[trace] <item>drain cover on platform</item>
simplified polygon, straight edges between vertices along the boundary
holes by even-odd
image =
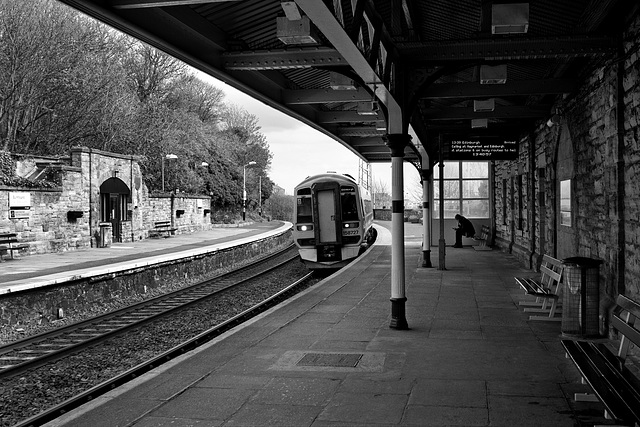
[[[364,354],[321,353],[307,353],[297,363],[298,366],[308,366],[331,367],[356,367],[363,355]]]

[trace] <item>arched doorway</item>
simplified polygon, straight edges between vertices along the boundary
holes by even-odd
[[[130,189],[123,181],[116,177],[113,177],[106,180],[100,187],[100,208],[101,214],[100,216],[101,222],[111,222],[112,226],[113,242],[122,242],[122,221],[129,220],[128,215],[130,194]]]

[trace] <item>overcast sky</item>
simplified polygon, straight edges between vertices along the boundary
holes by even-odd
[[[205,74],[199,73],[201,79],[223,90],[225,94],[225,101],[241,107],[258,118],[262,133],[266,136],[267,142],[273,155],[269,177],[289,195],[293,195],[293,188],[308,176],[329,171],[349,174],[358,180],[359,158],[336,141],[301,122],[284,114],[249,96]],[[391,193],[391,172],[390,163],[376,163],[372,165],[374,182],[380,181],[386,184],[388,193]],[[405,189],[419,184],[419,175],[413,166],[405,162]]]

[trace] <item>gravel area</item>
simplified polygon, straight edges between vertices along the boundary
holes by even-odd
[[[116,300],[108,301],[97,299],[92,304],[84,306],[77,306],[65,314],[64,318],[51,321],[44,321],[38,324],[33,323],[10,325],[0,325],[0,346],[6,344],[55,329],[106,313],[180,289],[190,286],[198,282],[216,277],[238,269],[242,267],[249,266],[259,261],[263,255],[244,259],[198,276],[192,276],[186,279],[164,279],[158,288],[151,288],[143,294],[133,294],[123,295]],[[276,256],[276,259],[285,259],[289,250],[284,253]],[[285,248],[286,244],[278,248],[274,248],[274,253]],[[290,251],[297,251],[294,246]]]
[[[161,321],[151,323],[142,328],[124,336],[114,338],[87,351],[50,364],[19,376],[0,381],[0,426],[11,426],[113,377],[179,344],[260,302],[292,282],[291,278],[300,277],[309,271],[301,262],[294,262],[286,268],[281,268],[253,285],[225,292],[219,297],[196,305]]]

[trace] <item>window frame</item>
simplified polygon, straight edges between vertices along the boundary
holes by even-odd
[[[443,197],[445,207],[447,202],[453,203],[457,203],[458,208],[456,213],[461,213],[466,217],[474,219],[489,219],[491,214],[490,209],[491,192],[490,185],[490,174],[491,172],[488,161],[444,161],[445,170],[451,171],[451,165],[457,164],[457,176],[453,178],[447,178],[445,172],[444,183],[451,182],[457,182],[457,197]],[[464,193],[464,183],[471,181],[483,181],[486,183],[487,191],[486,197],[466,197]],[[436,165],[434,172],[432,194],[434,195],[433,200],[433,219],[439,219],[439,207],[440,199],[439,195],[440,175],[440,168]],[[465,203],[470,201],[485,201],[487,205],[487,212],[486,216],[475,216],[463,213]],[[482,163],[486,164],[486,176],[478,177],[479,176],[464,177],[464,163]],[[449,217],[445,214],[445,219],[453,219],[453,216]]]
[[[521,174],[517,176],[517,221],[516,226],[517,230],[524,230],[524,186],[526,183],[526,179],[525,174]]]
[[[560,180],[559,202],[560,226],[571,227],[573,226],[573,217],[572,194],[572,179],[567,179],[565,180]],[[566,187],[562,185],[566,182]],[[568,194],[564,192],[568,190]],[[564,204],[563,201],[567,201]]]
[[[502,223],[503,225],[507,225],[508,211],[508,184],[507,179],[503,179],[502,182]]]

